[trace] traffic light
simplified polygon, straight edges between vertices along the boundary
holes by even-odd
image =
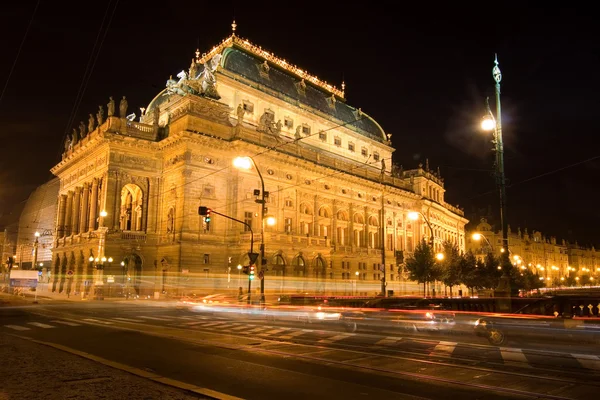
[[[199,215],[204,216],[206,216],[208,211],[208,207],[202,206],[200,206],[198,211]]]
[[[245,274],[249,274],[249,266],[243,266],[242,268],[242,272]]]
[[[210,223],[211,219],[211,210],[212,209],[208,208],[207,207],[205,217],[205,221],[208,225]]]
[[[255,275],[255,265],[251,265],[250,268],[249,279],[252,280],[254,279]]]

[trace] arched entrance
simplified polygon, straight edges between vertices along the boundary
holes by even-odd
[[[271,268],[273,272],[273,276],[276,276],[279,284],[279,289],[280,293],[283,293],[285,285],[286,273],[286,264],[284,258],[280,254],[276,254],[271,260]]]
[[[313,261],[314,265],[314,275],[316,279],[316,293],[323,293],[325,290],[326,268],[326,262],[321,256],[317,256]]]
[[[301,255],[297,255],[292,261],[292,267],[294,278],[294,288],[299,291],[305,291],[306,287],[306,276],[307,278],[306,264],[304,259]]]
[[[121,282],[124,294],[127,297],[131,295],[141,295],[142,285],[142,260],[140,256],[136,254],[132,254],[125,257],[121,263],[122,273]]]

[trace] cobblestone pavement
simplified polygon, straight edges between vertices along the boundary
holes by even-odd
[[[207,399],[196,395],[192,395],[180,390],[151,381],[53,348],[8,335],[0,334],[0,400],[53,399],[79,399],[180,400]]]

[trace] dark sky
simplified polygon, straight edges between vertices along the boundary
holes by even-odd
[[[381,5],[371,1],[356,7],[349,2],[267,2],[137,1],[53,2],[41,0],[19,54],[20,47],[37,1],[22,0],[2,10],[0,80],[1,88],[9,81],[0,102],[0,132],[3,151],[0,161],[0,213],[5,214],[27,197],[33,188],[50,178],[49,168],[57,162],[72,111],[89,62],[94,66],[74,118],[76,126],[110,97],[127,96],[131,110],[139,112],[164,86],[168,76],[188,67],[196,47],[205,52],[230,34],[234,13],[239,35],[331,83],[339,84],[345,78],[348,103],[370,113],[394,139],[395,162],[411,169],[428,157],[431,167],[440,166],[448,190],[446,200],[467,210],[490,205],[495,213],[498,208],[498,197],[490,171],[493,161],[491,138],[478,130],[486,96],[494,96],[493,59],[497,51],[503,76],[502,96],[506,173],[511,185],[507,190],[509,222],[513,228],[526,227],[562,238],[597,244],[600,221],[598,178],[600,167],[600,157],[598,124],[600,53],[591,9],[528,8],[503,1],[496,11],[481,2],[469,8],[441,7],[427,1],[423,8]]]

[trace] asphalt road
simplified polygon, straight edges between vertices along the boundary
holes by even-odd
[[[150,302],[114,302],[56,303],[0,308],[0,335],[14,335],[77,354],[111,366],[153,379],[217,398],[276,399],[354,399],[375,398],[398,399],[438,398],[499,399],[520,398],[581,399],[594,397],[600,388],[600,359],[597,348],[593,351],[583,346],[551,347],[535,344],[517,347],[493,347],[482,339],[469,335],[422,334],[406,330],[398,332],[365,332],[347,333],[339,326],[307,323],[293,320],[267,320],[259,315],[243,315],[231,313],[201,312],[157,306]]]

